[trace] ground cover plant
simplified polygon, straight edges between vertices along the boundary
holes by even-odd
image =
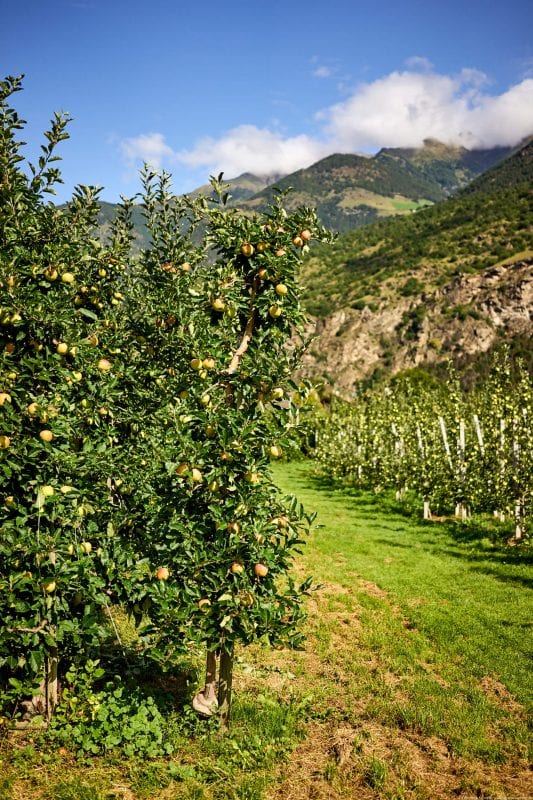
[[[243,798],[299,800],[306,798],[410,798],[423,799],[528,797],[529,785],[527,710],[532,698],[527,669],[527,633],[531,611],[531,563],[525,550],[488,549],[483,532],[465,537],[444,524],[417,523],[390,507],[383,510],[376,495],[348,490],[314,478],[312,463],[276,464],[274,477],[283,491],[292,490],[305,505],[319,514],[297,568],[303,574],[312,573],[322,586],[308,598],[307,644],[304,650],[268,651],[254,646],[236,651],[233,727],[229,736],[220,737],[210,722],[191,716],[182,702],[166,713],[166,736],[175,749],[166,758],[78,757],[68,744],[41,749],[27,731],[4,741],[1,752],[5,800],[52,798],[166,798]]]

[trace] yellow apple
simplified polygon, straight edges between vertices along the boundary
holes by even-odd
[[[42,486],[39,490],[43,497],[50,497],[54,495],[55,494],[55,490],[53,486],[49,485]]]
[[[54,439],[54,435],[53,432],[47,429],[44,429],[40,431],[39,435],[42,441],[49,443]]]
[[[105,358],[101,358],[98,362],[97,364],[97,368],[102,372],[106,372],[110,370],[112,365],[110,361],[109,360]]]
[[[59,342],[56,348],[56,352],[61,355],[64,355],[68,353],[68,344],[64,342]]]
[[[56,582],[52,580],[42,585],[44,586],[42,587],[45,592],[50,594],[54,592],[56,588]]]
[[[92,550],[92,546],[91,542],[85,541],[83,543],[82,541],[80,548],[82,552],[86,554],[90,554]]]
[[[237,562],[234,562],[231,566],[231,572],[234,574],[239,574],[243,573],[244,569],[244,567],[241,563]]]
[[[297,235],[298,236],[293,237],[292,242],[295,247],[300,248],[302,247],[304,243],[302,238],[301,237]]]
[[[62,274],[61,278],[62,282],[67,283],[65,284],[70,284],[74,282],[75,278],[74,274],[70,272],[66,272]]]
[[[198,371],[202,369],[202,360],[199,358],[194,358],[190,361],[190,365],[193,370]]]
[[[272,390],[271,394],[271,398],[274,400],[279,400],[283,398],[284,396],[284,392],[283,388],[279,387],[276,387]]]
[[[219,297],[212,299],[211,306],[215,311],[220,312],[224,310],[225,308],[225,303],[223,299]]]
[[[215,361],[212,357],[208,357],[204,359],[203,358],[202,364],[203,368],[209,370],[209,369],[213,369],[215,366]]]
[[[273,318],[275,319],[280,317],[283,313],[282,309],[279,305],[275,304],[274,304],[270,306],[269,311],[269,315]]]
[[[304,229],[304,230],[300,232],[300,237],[305,243],[305,241],[309,241],[312,237],[312,233],[309,229]]]
[[[275,291],[279,296],[283,296],[287,294],[288,293],[288,289],[286,285],[282,283],[280,283],[275,286]]]
[[[248,242],[246,242],[242,244],[241,249],[241,253],[246,257],[250,257],[252,256],[254,252],[254,248],[252,244]]]
[[[202,482],[203,479],[201,471],[198,468],[194,467],[191,471],[191,477],[193,482]]]
[[[0,407],[1,407],[6,403],[11,403],[11,397],[8,393],[4,392],[0,392]]]
[[[282,453],[282,448],[278,445],[272,445],[269,449],[270,456],[273,458],[277,458],[281,457]]]
[[[267,566],[261,563],[257,563],[254,567],[254,572],[257,577],[265,577],[268,573],[269,570]]]

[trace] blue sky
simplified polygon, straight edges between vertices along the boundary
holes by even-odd
[[[9,4],[4,0],[0,36],[0,71],[2,76],[25,73],[24,91],[16,96],[16,109],[28,122],[25,135],[27,156],[36,158],[42,134],[54,110],[71,113],[70,138],[61,148],[64,185],[57,199],[66,200],[77,182],[103,185],[102,198],[113,201],[139,191],[138,170],[144,159],[173,173],[176,192],[190,191],[221,170],[229,178],[247,170],[260,174],[294,171],[332,152],[375,152],[380,147],[418,145],[428,136],[473,147],[515,143],[533,131],[533,4],[531,0],[481,1],[382,0],[381,4],[344,0],[225,0],[21,0]]]

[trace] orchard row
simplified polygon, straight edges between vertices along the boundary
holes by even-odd
[[[69,666],[94,656],[107,632],[105,621],[116,603],[133,616],[146,649],[164,664],[192,645],[206,645],[211,678],[213,653],[231,658],[234,642],[266,641],[278,647],[300,641],[301,600],[310,583],[296,584],[286,575],[308,521],[301,507],[280,497],[269,474],[269,460],[281,457],[293,434],[290,395],[299,391],[289,380],[301,350],[285,345],[303,321],[297,275],[300,258],[312,239],[328,239],[309,208],[286,214],[281,194],[264,214],[246,217],[226,207],[221,179],[212,181],[212,196],[190,199],[172,195],[169,175],[142,171],[143,192],[138,199],[151,235],[151,247],[134,257],[130,201],[124,201],[104,244],[95,237],[98,202],[95,188],[78,186],[71,202],[60,209],[44,198],[59,178],[55,153],[69,120],[56,114],[37,165],[23,164],[17,135],[23,124],[10,102],[21,81],[12,77],[1,83],[0,198],[0,612],[0,703],[15,713],[22,697],[36,695],[44,674],[66,673]],[[204,710],[214,704],[211,683],[198,702]]]
[[[475,393],[466,395],[452,376],[444,386],[412,384],[407,381],[397,381],[380,394],[372,394],[352,403],[337,401],[319,428],[315,454],[320,470],[359,487],[375,490],[393,489],[400,499],[408,489],[414,491],[424,504],[424,514],[453,515],[464,518],[472,513],[488,513],[502,518],[515,516],[517,538],[523,537],[530,519],[533,494],[533,400],[530,377],[520,363],[513,371],[507,357],[504,353],[496,360],[487,382]]]

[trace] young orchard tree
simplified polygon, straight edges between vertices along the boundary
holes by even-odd
[[[138,618],[147,610],[151,624],[144,631],[153,653],[165,658],[184,643],[202,643],[207,649],[206,684],[192,703],[201,714],[211,715],[218,701],[223,724],[229,720],[234,645],[262,640],[278,647],[300,643],[301,600],[311,583],[296,584],[288,572],[309,519],[295,502],[282,501],[270,475],[270,461],[282,457],[290,432],[288,396],[296,390],[290,380],[302,349],[294,343],[304,324],[297,276],[300,260],[312,239],[329,239],[312,211],[303,208],[288,216],[283,207],[281,194],[265,213],[249,217],[226,207],[221,178],[212,181],[214,197],[182,200],[170,195],[168,175],[156,176],[146,171],[143,203],[154,246],[143,253],[128,290],[129,345],[137,350],[135,376],[141,397],[136,410],[139,432],[152,441],[153,456],[142,465],[145,494],[132,519],[131,538],[153,566],[153,584],[144,586],[134,605]]]
[[[120,259],[127,230],[127,207],[115,226],[113,248],[106,249],[92,237],[98,208],[96,189],[79,186],[69,204],[61,209],[45,199],[60,178],[55,153],[57,144],[66,138],[67,117],[55,115],[36,166],[23,162],[17,137],[24,124],[10,104],[12,95],[21,88],[21,78],[8,78],[0,84],[0,472],[2,479],[0,494],[0,616],[3,624],[0,633],[1,705],[20,714],[22,698],[34,696],[36,705],[49,716],[57,697],[56,673],[99,643],[106,632],[101,620],[109,601],[108,589],[118,565],[130,557],[119,553],[105,522],[112,507],[112,484],[121,451],[116,423],[111,411],[120,396],[118,324],[124,266]],[[142,563],[133,570],[143,572]]]

